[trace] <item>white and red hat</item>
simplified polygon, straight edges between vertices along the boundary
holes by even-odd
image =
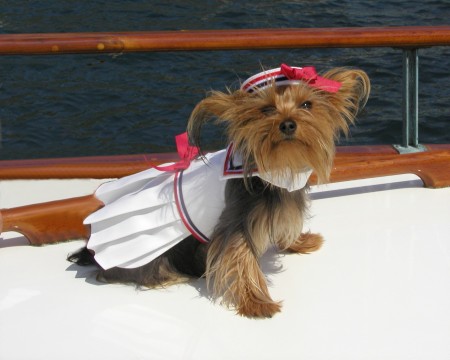
[[[283,63],[280,68],[276,68],[264,71],[252,76],[243,82],[241,86],[242,91],[250,93],[261,90],[274,85],[277,86],[297,84],[302,82],[321,90],[334,93],[338,91],[342,84],[339,82],[319,76],[314,67],[291,67]]]

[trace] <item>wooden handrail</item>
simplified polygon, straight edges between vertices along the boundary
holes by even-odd
[[[92,195],[78,197],[54,201],[38,204],[33,204],[10,209],[0,209],[0,233],[10,231],[18,232],[25,236],[32,245],[40,245],[76,239],[88,239],[90,234],[90,230],[88,226],[83,225],[83,220],[90,214],[102,207],[103,203]]]
[[[448,165],[450,158],[450,145],[431,145],[428,152],[400,155],[389,146],[363,147],[348,147],[337,153],[331,177],[331,182],[351,180],[373,177],[411,173],[418,175],[427,187],[443,187],[450,186],[450,169]],[[40,245],[74,239],[88,239],[90,230],[82,224],[87,215],[100,208],[104,204],[91,195],[80,197],[24,206],[0,211],[0,231],[15,231],[24,234],[31,244]],[[38,174],[33,170],[41,169],[41,175],[45,174],[51,177],[67,177],[71,178],[100,175],[108,177],[122,176],[146,169],[151,164],[159,162],[156,157],[150,159],[145,156],[131,156],[129,157],[109,158],[112,162],[107,161],[109,157],[98,157],[93,159],[85,158],[72,159],[68,162],[55,160],[47,167],[38,165],[43,160],[37,160],[37,167],[33,169],[32,176]],[[18,162],[17,169],[30,170],[33,161],[29,161],[28,165]],[[313,173],[311,180],[314,184],[316,179]],[[175,154],[167,154],[166,157],[175,157]]]
[[[335,160],[330,182],[352,180],[374,177],[410,173],[418,175],[427,187],[445,187],[450,186],[450,145],[429,145],[428,152],[400,155],[390,146],[372,146],[339,148]],[[88,239],[90,229],[82,224],[87,215],[100,208],[104,204],[92,195],[80,197],[60,200],[39,204],[34,204],[0,211],[0,231],[15,231],[23,234],[29,240],[30,244],[39,245],[74,239]],[[137,172],[162,161],[176,160],[176,154],[164,154],[164,159],[142,155],[132,155],[123,157],[105,157],[64,159],[49,161],[46,167],[44,160],[17,161],[15,168],[10,160],[7,165],[7,169],[22,172],[22,178],[44,177],[60,178],[95,177],[99,175],[107,177],[118,177]],[[0,162],[0,176],[15,174],[10,171],[3,175],[1,169],[4,162]],[[310,182],[315,183],[316,178],[313,174]]]
[[[161,31],[139,32],[108,32],[86,33],[22,34],[0,34],[0,55],[25,55],[48,54],[86,53],[113,53],[136,52],[175,51],[235,50],[248,49],[312,48],[318,48],[387,47],[413,48],[450,45],[450,26],[413,26],[407,27],[336,28],[262,29],[218,30]]]
[[[335,162],[330,181],[335,182],[409,173],[415,174],[422,179],[426,187],[437,188],[450,186],[450,143],[441,145],[426,145],[428,151],[419,153],[399,155],[392,147],[387,145],[338,147]],[[93,157],[31,160],[0,161],[0,180],[23,179],[50,179],[95,178],[99,179],[118,178],[145,170],[159,164],[178,160],[178,155],[174,153],[166,153],[164,154]],[[311,179],[312,183],[317,182],[314,173]]]

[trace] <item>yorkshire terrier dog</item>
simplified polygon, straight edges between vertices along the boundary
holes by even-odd
[[[326,182],[329,178],[335,152],[335,141],[341,132],[346,134],[360,108],[366,104],[370,89],[369,77],[361,70],[338,68],[329,71],[320,76],[313,67],[290,67],[284,64],[280,68],[264,71],[246,80],[238,90],[226,92],[214,91],[194,108],[188,123],[186,136],[177,137],[179,154],[182,158],[179,163],[167,164],[102,185],[94,195],[104,203],[104,207],[87,217],[84,223],[91,226],[91,235],[86,248],[69,256],[69,260],[82,265],[94,263],[99,267],[98,278],[103,281],[129,283],[147,287],[158,287],[184,282],[192,278],[205,276],[212,298],[236,310],[238,314],[249,317],[270,317],[280,311],[281,303],[272,299],[258,261],[271,245],[282,251],[293,253],[309,253],[320,248],[323,240],[321,235],[302,231],[308,208],[308,178],[313,171],[320,183]],[[206,155],[199,149],[203,125],[211,120],[224,125],[229,145],[227,149]]]

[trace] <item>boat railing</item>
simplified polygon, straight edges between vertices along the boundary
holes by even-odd
[[[402,117],[403,123],[402,144],[393,146],[401,153],[423,151],[424,147],[419,144],[419,114],[418,110],[419,98],[419,49],[437,46],[450,46],[450,26],[413,26],[408,27],[336,28],[270,29],[162,31],[138,32],[59,33],[37,34],[0,34],[0,55],[37,55],[85,53],[103,53],[107,54],[137,52],[194,51],[277,49],[322,48],[357,48],[390,47],[403,51],[402,104]]]

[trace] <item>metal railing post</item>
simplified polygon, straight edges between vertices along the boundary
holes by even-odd
[[[418,104],[419,94],[418,90],[419,78],[419,62],[418,49],[404,49],[403,54],[402,102],[402,119],[403,123],[402,138],[402,145],[393,145],[399,153],[407,153],[424,151],[426,150],[423,146],[419,144],[418,123],[419,119],[418,110]]]

